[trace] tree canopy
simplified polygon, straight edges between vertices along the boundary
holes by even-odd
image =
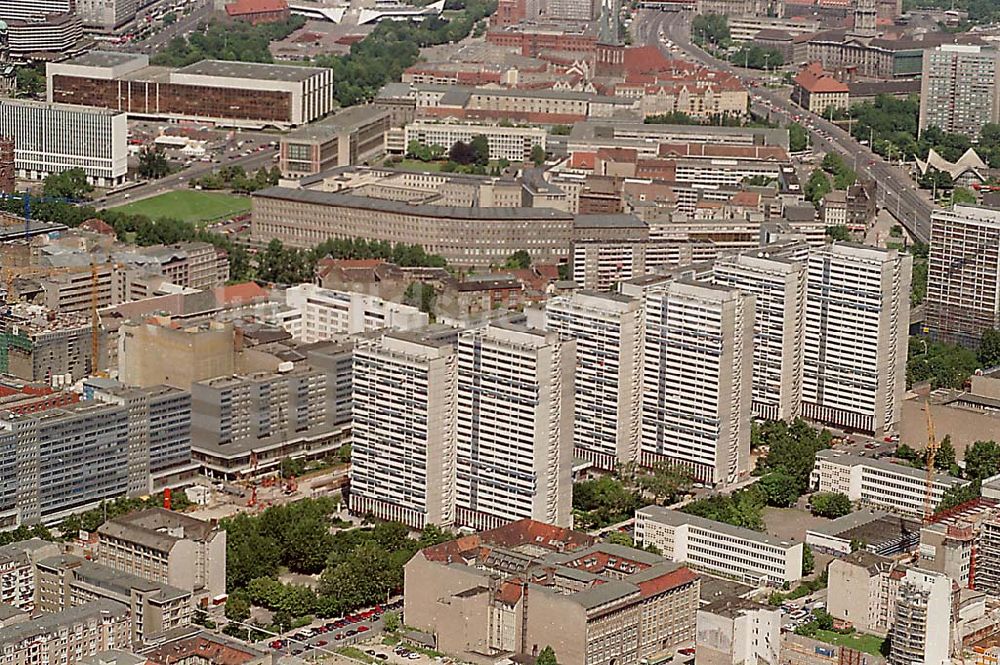
[[[810,509],[813,515],[834,519],[849,514],[852,510],[852,503],[848,496],[841,493],[833,492],[819,492],[814,494],[810,498]]]
[[[77,167],[58,173],[52,173],[45,178],[43,185],[43,192],[45,196],[66,199],[73,201],[85,199],[95,189],[88,181],[84,169]]]

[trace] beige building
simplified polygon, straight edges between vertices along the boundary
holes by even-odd
[[[129,609],[123,604],[109,600],[96,600],[30,619],[26,618],[0,629],[0,662],[4,665],[74,665],[102,651],[131,648],[131,622]]]
[[[160,508],[152,508],[110,520],[98,528],[98,561],[102,565],[152,581],[165,584],[212,598],[226,594],[226,531],[219,528],[217,524]]]
[[[35,590],[34,565],[36,561],[59,554],[60,549],[58,544],[38,539],[32,539],[26,541],[14,542],[0,548],[0,603],[30,613],[35,609]]]
[[[698,665],[776,665],[779,661],[781,646],[781,632],[782,610],[751,601],[739,599],[723,599],[701,607],[697,615],[697,638],[695,659]]]
[[[860,632],[885,636],[891,628],[895,611],[896,596],[905,568],[891,559],[863,551],[856,551],[842,558],[834,558],[828,566],[828,583],[827,610],[837,619],[850,623]]]
[[[466,202],[414,204],[420,199],[402,199],[376,198],[365,193],[354,194],[318,189],[273,187],[255,193],[252,200],[251,234],[253,241],[265,244],[274,238],[291,247],[312,247],[331,238],[359,238],[420,245],[430,254],[438,254],[457,267],[486,266],[503,262],[516,251],[526,250],[533,259],[551,259],[568,254],[572,229],[572,215],[550,208],[498,207]],[[515,191],[519,202],[521,194],[519,185]]]
[[[131,617],[131,642],[137,645],[150,645],[163,640],[170,631],[190,625],[193,611],[192,593],[168,585],[154,582],[70,555],[61,555],[39,561],[36,566],[38,610],[48,613],[57,612],[96,601],[108,600],[125,605]]]
[[[365,105],[343,109],[321,122],[304,126],[282,136],[280,143],[279,164],[283,177],[296,178],[313,175],[335,167],[364,163],[381,155],[384,149],[385,136],[390,126],[389,112],[377,110],[370,106]]]
[[[694,642],[700,581],[690,570],[643,551],[594,541],[589,535],[523,519],[503,527],[421,550],[405,566],[404,612],[409,625],[434,636],[437,650],[474,663],[492,663],[504,656],[536,655],[550,645],[561,662],[585,665],[608,665],[657,659]]]
[[[169,318],[150,321],[143,320],[123,323],[119,329],[119,378],[124,384],[142,387],[163,384],[189,391],[194,382],[223,375],[232,374],[235,370],[235,334],[231,324],[212,322],[206,325],[184,327],[172,325]]]

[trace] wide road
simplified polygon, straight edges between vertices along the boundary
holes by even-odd
[[[762,116],[775,117],[786,123],[798,116],[802,125],[810,132],[813,145],[820,150],[834,150],[844,155],[860,175],[871,178],[877,183],[879,204],[890,212],[907,230],[912,236],[925,243],[930,239],[931,212],[935,208],[926,194],[917,189],[907,174],[899,168],[888,163],[872,151],[858,142],[839,126],[801,109],[779,91],[758,85],[752,88],[754,112]],[[737,68],[706,53],[690,42],[690,24],[693,14],[687,11],[678,13],[642,10],[634,23],[636,43],[655,45],[666,52],[659,39],[661,33],[675,44],[690,60],[733,74],[748,84],[760,77],[758,73]]]
[[[263,167],[271,168],[274,164],[273,160],[277,149],[269,147],[262,151],[254,152],[248,156],[240,156],[231,160],[227,158],[220,163],[196,162],[190,167],[161,179],[149,182],[127,190],[109,195],[95,201],[94,206],[99,209],[111,208],[171,191],[188,187],[191,180],[203,176],[226,165],[243,167],[249,174]]]
[[[130,52],[152,55],[165,48],[174,37],[186,34],[196,29],[199,23],[207,22],[213,16],[214,10],[211,0],[199,0],[199,2],[188,15],[178,14],[177,19],[173,24],[164,27],[144,40],[129,43],[123,49]]]

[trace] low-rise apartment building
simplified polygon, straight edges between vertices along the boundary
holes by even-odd
[[[52,664],[73,665],[100,652],[115,649],[131,650],[131,613],[126,605],[111,600],[101,599],[42,615],[37,618],[18,622],[0,629],[0,661],[5,665],[47,665]]]
[[[58,544],[38,539],[16,542],[0,547],[0,604],[12,607],[30,614],[35,612],[35,588],[34,565],[38,560],[58,555],[60,550]]]
[[[159,508],[153,508],[111,519],[98,528],[98,560],[101,565],[155,582],[165,584],[212,598],[226,594],[226,531],[219,528],[217,523],[201,520],[176,512]]]
[[[131,574],[122,572],[70,555],[61,555],[39,561],[36,566],[38,594],[38,609],[47,613],[58,612],[97,601],[112,601],[124,605],[132,618],[130,641],[136,645],[148,645],[161,642],[170,631],[190,625],[193,612],[192,593],[167,585],[149,581]]]
[[[852,500],[891,511],[914,515],[924,515],[924,508],[926,475],[925,470],[890,462],[831,450],[818,451],[811,479],[812,486],[818,491],[843,493]],[[962,479],[936,473],[932,481],[931,504],[932,510],[940,503],[945,491],[970,484],[970,480]]]
[[[803,542],[785,541],[761,533],[654,505],[636,511],[635,528],[635,540],[644,547],[655,546],[670,560],[756,584],[779,585],[796,582],[802,578]]]
[[[526,519],[495,529],[420,550],[405,566],[404,609],[408,625],[435,636],[437,649],[464,660],[486,665],[501,656],[535,656],[547,645],[553,648],[561,662],[600,665],[658,659],[694,641],[700,586],[698,577],[687,568],[640,550],[598,542],[585,534]]]

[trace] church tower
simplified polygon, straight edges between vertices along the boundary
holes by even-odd
[[[601,8],[596,46],[595,71],[596,76],[620,76],[624,74],[624,55],[625,47],[621,40],[620,17],[620,0],[603,0]]]

